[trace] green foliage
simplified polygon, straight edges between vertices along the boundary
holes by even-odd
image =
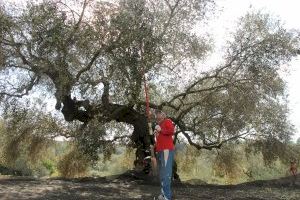
[[[185,146],[183,150],[178,152],[178,156],[176,153],[176,158],[174,159],[178,162],[178,166],[183,170],[184,173],[192,172],[190,171],[194,170],[189,164],[198,162],[197,161],[197,156],[198,158],[201,154],[201,151],[197,151],[194,147],[189,146]]]
[[[265,161],[266,158],[260,150],[254,151],[249,151],[247,143],[242,142],[238,144],[229,144],[217,151],[215,150],[212,151],[202,150],[200,154],[197,149],[187,146],[180,150],[177,150],[176,155],[176,159],[179,174],[182,180],[191,180],[191,183],[195,182],[196,183],[231,184],[236,184],[249,181],[274,179],[289,176],[288,172],[290,163],[285,161],[294,156],[291,155],[298,155],[293,159],[299,160],[299,146],[292,144],[285,149],[285,157],[280,159],[278,156],[268,162]]]
[[[119,147],[120,154],[112,154],[110,158],[111,159],[105,159],[105,157],[103,154],[99,155],[99,159],[98,162],[94,162],[94,163],[91,168],[90,173],[93,176],[109,176],[121,174],[127,171],[128,170],[132,170],[133,168],[133,163],[135,159],[135,156],[134,149],[123,147]]]
[[[3,150],[4,160],[7,164],[12,163],[17,160],[20,156],[24,156],[29,159],[31,163],[33,163],[42,157],[42,153],[45,152],[52,143],[51,136],[57,134],[61,129],[55,120],[49,115],[44,115],[43,113],[34,111],[29,109],[19,108],[10,108],[7,110],[5,110],[4,117],[4,123],[5,129],[2,137],[4,141],[4,145]]]
[[[299,150],[300,150],[296,145],[290,144],[285,144],[276,139],[269,138],[268,140],[264,140],[248,141],[245,148],[246,156],[247,156],[253,153],[256,154],[261,154],[263,158],[265,165],[270,166],[277,160],[279,160],[285,164],[289,164],[290,161],[294,159],[298,160],[299,158]]]
[[[3,119],[1,122],[0,141],[1,147],[1,164],[7,168],[19,171],[19,175],[47,176],[53,173],[55,169],[51,169],[41,161],[46,157],[51,160],[55,156],[51,153],[55,143],[52,138],[55,137],[58,132],[62,131],[62,127],[51,116],[30,108],[15,107],[14,105],[10,105],[4,108]],[[54,162],[54,160],[50,161],[47,162]]]
[[[49,172],[50,176],[56,171],[56,167],[54,162],[51,160],[44,160],[43,162],[42,160],[42,164]]]
[[[75,145],[68,151],[70,152],[66,152],[59,161],[57,165],[57,168],[61,176],[65,177],[70,178],[85,176],[90,165],[91,165],[91,161],[90,158],[89,158],[77,149],[76,145]]]
[[[262,180],[274,179],[284,177],[289,175],[287,172],[289,168],[288,164],[283,162],[278,159],[273,161],[272,163],[268,163],[268,165],[266,165],[262,153],[257,153],[259,154],[254,154],[248,155],[247,159],[246,160],[246,164],[243,170],[243,171],[247,176],[245,180],[247,181]]]
[[[80,151],[84,154],[89,156],[94,161],[98,160],[98,158],[99,154],[103,153],[105,155],[105,159],[109,159],[112,153],[114,153],[115,148],[114,147],[113,143],[110,142],[105,140],[105,137],[107,137],[107,133],[105,128],[102,123],[97,123],[97,121],[93,121],[87,125],[84,129],[78,129],[76,135],[77,133],[75,140],[78,146],[79,151]]]
[[[228,145],[227,147],[227,145],[223,147],[221,151],[219,151],[215,158],[213,162],[213,167],[216,176],[227,178],[229,182],[235,181],[241,174],[241,168],[242,168],[241,164],[243,157],[241,156],[244,156],[238,152],[241,152],[241,149],[235,148]]]
[[[69,177],[78,176],[86,173],[91,162],[96,162],[101,154],[106,162],[113,158],[117,146],[113,136],[120,137],[133,129],[128,124],[136,130],[130,140],[137,137],[139,141],[123,142],[127,145],[139,142],[143,144],[145,136],[136,129],[145,130],[137,121],[144,119],[143,73],[147,73],[150,90],[155,107],[164,108],[178,126],[178,130],[191,144],[199,149],[212,149],[242,139],[249,139],[249,152],[260,152],[265,163],[270,166],[278,159],[287,162],[288,143],[294,130],[288,119],[289,112],[286,99],[285,84],[280,75],[280,67],[296,56],[299,48],[299,33],[284,28],[280,21],[260,12],[250,13],[240,19],[225,46],[219,63],[206,71],[199,69],[204,58],[212,49],[211,38],[195,30],[195,26],[204,21],[214,10],[214,0],[147,1],[143,0],[121,0],[114,3],[103,1],[69,1],[65,4],[59,1],[48,0],[27,3],[27,7],[20,12],[0,7],[0,99],[7,103],[6,97],[22,97],[38,86],[45,85],[54,89],[47,91],[57,99],[56,107],[64,116],[66,121],[74,121],[67,125],[60,124],[57,119],[36,109],[24,109],[20,104],[4,109],[3,156],[3,163],[14,165],[18,161],[31,167],[41,161],[51,145],[55,136],[64,135],[74,141],[75,147],[61,148],[60,153],[69,152],[63,155],[58,168],[62,175]],[[236,163],[244,159],[237,154],[238,149],[226,146],[210,161],[219,176],[234,178],[242,173],[242,165]],[[195,159],[202,156],[187,147],[186,155],[179,165],[183,166],[189,163],[204,163]],[[128,120],[126,125],[120,124],[120,115]],[[193,170],[192,166],[181,169],[185,174]],[[53,171],[49,164],[41,164],[47,169]]]

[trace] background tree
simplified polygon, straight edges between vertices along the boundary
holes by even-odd
[[[70,122],[77,121],[81,122],[80,127],[70,136],[77,139],[91,155],[107,144],[112,144],[119,139],[130,138],[126,141],[139,150],[147,149],[150,144],[150,138],[148,134],[142,86],[143,74],[147,74],[150,84],[151,94],[155,95],[151,100],[151,107],[165,110],[178,127],[175,138],[180,134],[192,145],[199,149],[207,149],[220,148],[224,143],[241,139],[252,139],[262,141],[276,140],[282,143],[289,140],[293,130],[287,118],[288,112],[286,107],[285,84],[279,74],[280,67],[288,62],[296,55],[299,48],[299,33],[284,29],[280,22],[263,13],[250,13],[240,19],[235,31],[231,35],[224,49],[224,54],[220,56],[220,63],[205,70],[200,68],[200,61],[204,60],[212,48],[211,39],[203,35],[196,27],[204,21],[214,10],[214,0],[121,0],[113,3],[84,0],[71,2],[48,0],[41,3],[28,3],[27,7],[17,12],[2,7],[0,11],[0,46],[1,82],[0,94],[2,100],[29,95],[31,90],[46,85],[49,93],[54,95],[56,100],[56,109],[61,111],[66,121]],[[129,136],[127,124],[134,130]],[[86,145],[86,141],[90,141],[92,145]]]

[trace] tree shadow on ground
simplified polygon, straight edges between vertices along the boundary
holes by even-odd
[[[68,200],[91,199],[95,200],[98,199],[123,199],[121,200],[138,199],[149,200],[158,195],[160,190],[157,179],[152,179],[151,177],[130,171],[120,175],[108,177],[100,177],[96,178],[90,177],[75,179],[52,178],[48,179],[16,178],[11,178],[0,180],[0,199],[15,200],[34,200],[43,199],[54,200],[64,199]],[[300,200],[300,178],[298,174],[298,181],[296,186],[290,188],[290,177],[272,180],[256,181],[235,185],[217,185],[205,184],[197,185],[186,182],[178,182],[173,184],[173,188],[174,200],[202,200],[251,200],[282,200],[286,199],[293,200]]]

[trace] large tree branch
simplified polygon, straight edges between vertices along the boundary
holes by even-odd
[[[179,2],[182,0],[176,0],[175,4],[174,5],[173,7],[168,0],[164,0],[170,10],[170,14],[168,19],[166,23],[164,25],[162,33],[159,36],[159,38],[162,38],[165,34],[172,20],[175,15],[175,11],[179,4]]]
[[[109,82],[108,80],[104,78],[102,81],[103,85],[104,85],[102,97],[101,97],[103,105],[106,106],[110,105],[109,104]]]
[[[203,139],[203,144],[201,144],[194,142],[190,135],[186,132],[188,131],[192,133],[192,134],[196,134],[193,131],[186,127],[185,123],[180,120],[176,121],[173,121],[177,124],[180,129],[180,133],[182,133],[187,140],[189,144],[197,148],[198,150],[203,149],[211,150],[215,148],[217,149],[221,148],[222,145],[230,141],[235,140],[241,138],[245,138],[250,132],[250,130],[248,130],[239,134],[232,136],[222,140],[222,139],[217,138],[217,141],[213,142],[212,141],[208,143],[207,141],[206,143],[206,139]]]
[[[79,18],[81,14],[77,12],[65,3],[61,1],[57,2],[61,4],[64,6],[68,9],[69,9],[69,10],[72,14],[72,15],[74,22],[76,21],[75,14],[76,14]]]
[[[86,72],[90,70],[93,65],[102,52],[109,52],[113,50],[116,46],[116,43],[120,40],[121,36],[121,34],[119,34],[115,41],[112,42],[111,45],[107,46],[104,45],[102,48],[100,48],[94,52],[94,53],[91,59],[86,66],[79,71],[76,75],[75,80],[78,81],[81,75]]]
[[[239,58],[240,54],[241,54],[250,48],[256,47],[257,46],[264,42],[264,41],[265,40],[261,41],[252,45],[253,46],[247,46],[242,48],[233,56],[232,57],[229,62],[222,67],[219,68],[214,71],[212,75],[208,75],[203,77],[196,81],[188,87],[186,88],[185,92],[179,94],[174,96],[168,103],[170,103],[180,97],[185,97],[189,94],[207,91],[216,89],[214,87],[203,89],[197,90],[193,90],[194,87],[207,80],[219,79],[221,80],[223,79],[229,81],[227,82],[231,82],[231,81],[237,73],[240,68],[241,70],[241,64],[245,62],[250,55],[245,55],[242,61],[239,66],[234,72],[229,79],[224,76],[220,76],[221,72],[226,69],[232,66],[235,61]],[[222,86],[216,86],[216,88],[220,88],[228,85],[229,84],[225,84]]]
[[[197,131],[195,125],[192,127],[188,126],[182,119],[171,118],[179,128],[180,130],[178,132],[183,134],[190,144],[194,146],[198,149],[204,148],[205,149],[220,148],[224,143],[241,138],[244,139],[251,133],[251,129],[247,127],[246,131],[240,131],[240,133],[232,135],[230,133],[222,137],[221,133],[223,128],[223,123],[226,116],[222,115],[220,123],[218,129],[216,133],[215,141],[206,137],[205,138],[205,133]],[[202,144],[201,144],[194,142],[190,135],[186,132],[188,132],[196,136],[201,136]],[[203,122],[208,119],[208,118],[201,121]],[[199,123],[196,124],[199,125]]]
[[[98,57],[102,51],[101,49],[100,49],[96,51],[93,56],[89,63],[76,74],[75,80],[77,80],[78,81],[81,75],[85,72],[89,71]]]
[[[79,17],[78,21],[75,25],[72,31],[66,41],[66,46],[68,46],[69,42],[70,44],[72,40],[74,35],[78,30],[80,26],[80,25],[82,22],[85,11],[86,8],[88,4],[88,0],[84,0],[83,7]]]
[[[18,87],[16,93],[0,92],[0,96],[5,95],[5,96],[21,98],[24,96],[28,95],[29,94],[29,90],[30,92],[37,83],[38,85],[39,79],[40,81],[40,76],[34,75],[31,79],[28,84],[23,86],[19,88]]]
[[[112,143],[118,140],[120,140],[126,138],[131,138],[131,135],[123,135],[121,136],[115,136],[113,139],[109,140],[103,140],[103,142],[108,142]]]

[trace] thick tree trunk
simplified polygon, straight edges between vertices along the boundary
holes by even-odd
[[[150,145],[154,145],[154,140],[153,136],[150,136],[148,128],[147,119],[145,115],[138,112],[131,107],[124,105],[114,104],[107,102],[105,106],[95,107],[90,106],[88,101],[78,101],[70,96],[64,96],[63,101],[63,105],[62,112],[64,116],[66,121],[78,120],[82,122],[86,123],[96,116],[101,114],[101,118],[98,120],[105,121],[110,121],[115,120],[118,122],[123,122],[132,125],[134,129],[132,134],[131,139],[136,149],[136,159],[134,162],[136,169],[143,170],[147,175],[151,170],[151,160],[145,160],[145,157],[150,156]],[[177,174],[177,166],[175,162],[173,170],[174,178],[178,179],[179,177]],[[78,109],[82,107],[85,109]]]

